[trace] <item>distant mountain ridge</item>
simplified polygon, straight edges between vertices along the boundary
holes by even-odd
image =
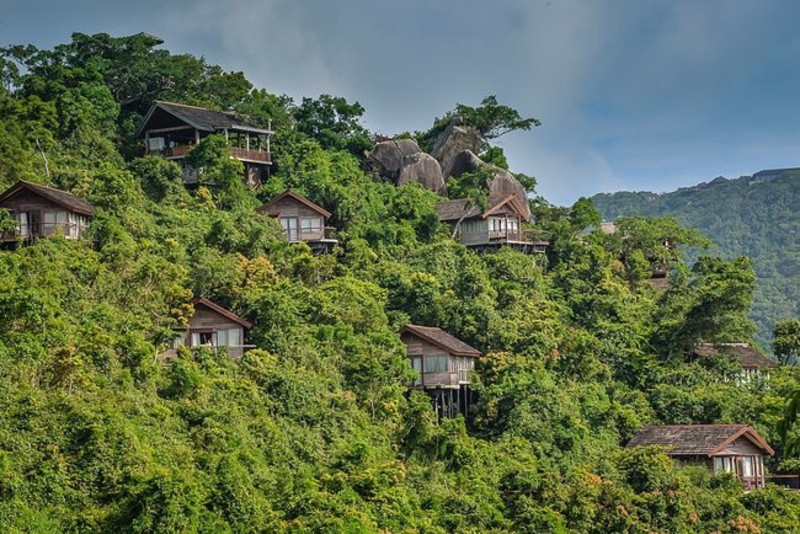
[[[800,168],[766,169],[734,180],[721,177],[668,193],[632,192],[602,193],[591,198],[605,220],[613,220],[621,216],[637,215],[650,216],[673,216],[685,226],[698,229],[711,239],[716,246],[708,252],[728,258],[744,255],[751,256],[758,277],[754,305],[750,316],[760,325],[756,340],[762,348],[769,350],[773,325],[777,321],[800,315],[800,203]]]

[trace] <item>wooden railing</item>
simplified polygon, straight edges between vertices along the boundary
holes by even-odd
[[[528,242],[538,246],[546,246],[550,244],[547,240],[543,239],[542,235],[531,230],[523,229],[506,229],[504,230],[491,230],[488,232],[490,240],[504,240],[511,241]]]
[[[766,481],[795,491],[800,491],[800,474],[771,474],[765,476]]]
[[[300,229],[296,230],[284,230],[284,233],[289,241],[292,242],[311,241],[312,242],[325,240],[329,240],[333,241],[337,239],[337,232],[335,228],[331,227],[326,227],[322,228],[313,228],[304,230]]]
[[[271,163],[271,153],[264,151],[252,150],[236,147],[229,147],[229,152],[230,156],[236,159],[254,161],[264,163]],[[149,154],[159,155],[168,158],[185,158],[196,145],[179,145],[174,147],[166,147],[160,150],[151,150]]]
[[[58,234],[62,234],[68,239],[75,239],[82,236],[77,224],[75,223],[41,223],[28,225],[27,234],[23,235],[20,228],[0,234],[0,241],[16,241],[20,239],[34,239]],[[75,228],[79,231],[74,232]]]
[[[422,386],[459,386],[459,379],[458,372],[437,372],[435,373],[422,373]]]

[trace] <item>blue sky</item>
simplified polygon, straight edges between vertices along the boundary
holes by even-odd
[[[297,97],[329,93],[360,101],[368,110],[364,121],[371,130],[387,134],[430,127],[432,120],[460,102],[476,105],[488,93],[544,123],[540,128],[499,138],[514,170],[538,177],[540,192],[553,203],[566,204],[597,192],[624,190],[668,191],[723,175],[730,178],[767,168],[800,165],[800,31],[800,2],[763,0],[649,1],[630,0],[542,1],[357,1],[241,0],[102,1],[0,0],[0,44],[32,43],[42,48],[68,41],[72,31],[125,35],[144,31],[163,37],[166,49],[203,56],[229,70],[242,70],[256,86]]]

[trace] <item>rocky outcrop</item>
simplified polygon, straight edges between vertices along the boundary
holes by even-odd
[[[483,140],[479,132],[473,128],[461,125],[455,120],[440,134],[435,141],[431,154],[440,164],[444,178],[451,176],[455,159],[463,152],[468,150],[474,154],[479,153]]]
[[[450,176],[454,177],[458,177],[467,172],[473,172],[481,168],[487,168],[492,172],[493,177],[489,183],[489,196],[496,197],[505,197],[512,194],[516,195],[524,211],[523,215],[529,219],[531,216],[526,192],[524,188],[511,172],[493,165],[488,164],[484,162],[470,150],[465,150],[456,155],[452,162]]]
[[[485,164],[477,155],[470,150],[464,150],[455,156],[451,164],[449,176],[458,177],[467,172],[473,172]]]
[[[382,178],[396,185],[400,185],[411,182],[415,182],[440,194],[446,194],[446,187],[439,162],[434,158],[421,150],[414,139],[399,139],[380,142],[376,144],[374,149],[369,153],[365,162],[366,169],[378,175]]]
[[[495,172],[494,177],[489,184],[490,196],[498,196],[505,197],[512,194],[516,196],[523,208],[523,215],[527,221],[531,216],[527,195],[524,188],[511,172],[497,167],[491,166]]]

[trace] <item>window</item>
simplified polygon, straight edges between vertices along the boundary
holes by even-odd
[[[241,328],[231,328],[227,330],[227,342],[228,346],[235,347],[240,347],[243,345],[241,337],[242,332]]]
[[[503,232],[506,228],[506,222],[505,218],[492,217],[489,221],[489,228],[491,232]]]
[[[425,357],[425,372],[429,373],[448,372],[448,355],[430,355]]]
[[[214,343],[215,337],[214,332],[199,332],[199,345],[203,346],[208,345],[214,346],[216,344]]]
[[[746,456],[742,458],[742,476],[747,477],[754,477],[755,473],[754,457],[750,456]]]
[[[218,330],[216,338],[216,346],[223,347],[229,346],[228,334],[228,330]]]
[[[722,456],[724,457],[714,457],[714,472],[717,474],[725,472],[734,472],[734,463],[732,457]]]
[[[30,230],[28,220],[28,212],[20,212],[16,214],[17,221],[21,237],[28,237],[30,234]]]
[[[422,356],[410,356],[410,362],[413,370],[417,372],[417,377],[413,380],[413,384],[416,385],[422,384]]]
[[[318,217],[313,217],[309,218],[303,218],[301,221],[301,228],[304,233],[309,232],[320,232],[322,229],[322,218]]]
[[[295,217],[282,217],[280,220],[281,225],[289,240],[290,241],[299,241],[298,230],[298,219]]]

